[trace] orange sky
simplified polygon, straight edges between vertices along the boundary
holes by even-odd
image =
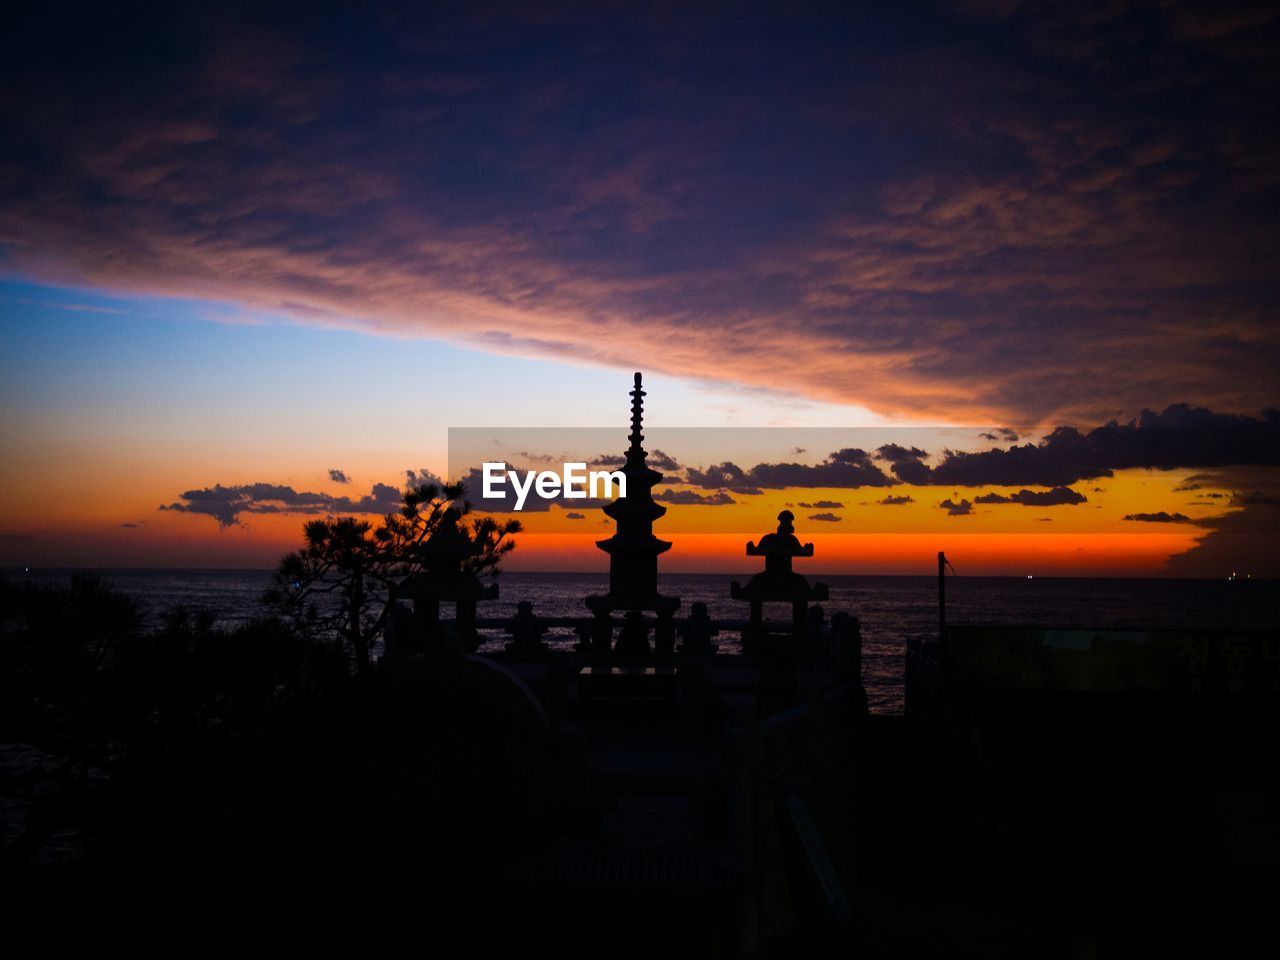
[[[1188,552],[1207,531],[1195,524],[1151,524],[1123,520],[1124,515],[1166,508],[1197,520],[1223,513],[1222,507],[1192,504],[1197,495],[1176,490],[1190,472],[1131,470],[1101,481],[1077,484],[1089,500],[1079,505],[1038,508],[1012,504],[981,505],[969,516],[949,516],[936,506],[943,498],[973,498],[984,489],[896,486],[890,492],[916,501],[903,506],[879,505],[887,490],[783,490],[737,497],[736,505],[716,507],[671,505],[656,526],[657,534],[676,543],[660,562],[666,571],[753,571],[759,562],[744,556],[744,543],[774,529],[778,510],[792,508],[801,540],[815,542],[816,558],[802,563],[814,573],[930,574],[938,550],[945,550],[957,568],[971,574],[1020,575],[1161,575],[1168,557]],[[45,475],[61,479],[52,487],[12,486],[3,506],[3,528],[15,534],[0,543],[4,564],[25,565],[267,567],[299,544],[304,515],[282,513],[245,515],[238,524],[221,528],[211,517],[156,510],[191,473],[188,465],[151,474],[145,482],[124,472],[106,475],[96,496],[84,496],[73,473],[56,469]],[[526,528],[506,566],[513,570],[604,570],[607,558],[593,544],[611,534],[612,526],[598,510],[587,510],[585,520],[567,520],[567,512],[557,508],[518,514]],[[822,500],[844,504],[833,510],[804,509],[798,505]],[[342,493],[344,488],[326,481],[307,485]],[[810,519],[815,513],[840,516],[838,523]]]

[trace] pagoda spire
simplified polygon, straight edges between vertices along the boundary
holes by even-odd
[[[629,442],[622,471],[626,477],[626,494],[605,506],[602,511],[617,524],[614,536],[597,542],[597,546],[610,556],[610,577],[608,594],[587,598],[587,605],[601,621],[600,631],[608,631],[608,617],[612,611],[649,611],[659,615],[661,632],[659,647],[666,646],[667,634],[671,634],[669,619],[679,605],[680,599],[661,595],[657,588],[657,562],[660,554],[670,549],[672,544],[653,535],[653,523],[666,513],[666,508],[654,500],[652,490],[664,477],[647,465],[647,452],[643,448],[643,399],[645,395],[641,372],[635,372],[632,391]],[[609,640],[604,635],[600,646],[607,650]]]
[[[643,415],[643,399],[646,394],[642,387],[642,373],[637,371],[634,375],[634,387],[630,394],[633,399],[631,406],[632,413],[631,420],[630,446],[627,452],[628,456],[637,454],[643,459],[646,455],[642,445],[644,437],[642,433]]]

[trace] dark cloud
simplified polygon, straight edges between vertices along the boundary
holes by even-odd
[[[655,469],[662,471],[673,472],[677,472],[681,470],[681,465],[672,457],[661,450],[655,450],[647,454],[647,462]]]
[[[223,528],[238,524],[241,515],[279,513],[312,515],[323,514],[386,514],[396,511],[402,503],[401,489],[385,484],[375,483],[369,494],[357,499],[321,493],[296,491],[292,486],[266,483],[255,483],[237,486],[224,486],[220,484],[207,488],[189,490],[181,494],[176,502],[159,506],[159,510],[212,516]]]
[[[867,452],[859,448],[844,448],[829,454],[828,461],[834,463],[862,466],[870,463],[872,458]]]
[[[1252,506],[1275,506],[1280,505],[1280,497],[1256,491],[1248,494],[1234,494],[1230,501],[1231,506],[1247,507]]]
[[[923,485],[929,483],[931,472],[929,467],[922,461],[929,456],[927,452],[914,446],[906,447],[892,443],[881,446],[877,451],[876,457],[891,464],[891,471],[898,480],[904,483]]]
[[[1161,412],[1146,411],[1124,424],[1114,421],[1086,432],[1067,426],[1057,428],[1040,442],[978,452],[948,452],[937,466],[928,472],[928,483],[944,485],[1010,485],[1063,486],[1085,479],[1110,476],[1117,470],[1133,468],[1169,469],[1239,465],[1280,466],[1280,411],[1268,410],[1260,417],[1221,413],[1177,403]]]
[[[1162,469],[1239,466],[1280,467],[1280,412],[1271,409],[1258,416],[1220,413],[1179,403],[1159,412],[1147,411],[1124,423],[1116,421],[1084,431],[1072,426],[1059,426],[1038,442],[972,452],[946,450],[935,467],[925,462],[930,453],[915,446],[884,444],[872,455],[856,447],[835,451],[821,464],[763,463],[746,469],[727,461],[703,471],[691,467],[687,472],[688,483],[705,488],[726,488],[743,494],[787,487],[860,488],[905,484],[949,486],[1035,486],[1052,488],[1041,492],[1026,489],[1006,497],[992,493],[975,501],[990,503],[1014,502],[1036,507],[1085,502],[1085,497],[1068,486],[1081,480],[1113,476],[1116,470],[1137,468]],[[1192,489],[1219,480],[1212,474],[1194,474],[1181,489]],[[889,463],[891,477],[874,462]]]
[[[1017,432],[1008,428],[999,428],[994,432],[983,432],[979,434],[979,438],[992,442],[1015,442],[1020,438]]]
[[[906,447],[892,442],[878,448],[875,455],[876,459],[884,460],[894,463],[911,460],[919,460],[928,456],[928,452],[916,447]]]
[[[876,502],[880,505],[904,505],[915,502],[913,498],[908,495],[904,495],[896,496],[891,494]]]
[[[688,484],[706,489],[722,488],[744,495],[760,495],[763,491],[759,486],[748,480],[746,471],[731,461],[727,461],[710,467],[704,471],[691,467],[686,470],[685,480]]]
[[[723,488],[742,494],[758,493],[765,489],[804,488],[857,488],[867,486],[876,487],[893,485],[894,481],[876,466],[866,450],[847,448],[832,453],[825,461],[817,464],[781,463],[759,463],[747,471],[732,462],[725,462],[702,471],[691,467],[686,472],[686,483],[705,488]]]
[[[844,504],[840,502],[831,500],[819,500],[811,503],[801,502],[798,504],[800,508],[809,509],[843,509]]]
[[[1201,522],[1206,532],[1191,549],[1170,559],[1169,571],[1175,575],[1220,578],[1231,576],[1280,579],[1280,553],[1274,548],[1280,537],[1280,508],[1274,502],[1253,504]]]
[[[11,532],[0,533],[0,540],[11,542],[26,542],[34,539],[31,535]]]
[[[808,519],[813,521],[828,522],[841,522],[842,518],[840,516],[827,512],[808,515]]]
[[[680,464],[671,456],[660,450],[655,450],[647,453],[646,458],[648,465],[654,469],[671,473],[679,472],[682,468]],[[593,463],[602,466],[615,467],[622,466],[626,460],[625,455],[613,454],[602,454],[594,459]]]
[[[1063,505],[1074,505],[1087,502],[1087,497],[1067,487],[1056,487],[1046,491],[1035,491],[1024,489],[1007,496],[995,493],[976,496],[973,500],[977,504],[1017,503],[1025,506],[1040,507]]]
[[[962,499],[956,502],[950,498],[946,498],[937,505],[951,516],[960,516],[972,514],[972,503],[967,499]]]
[[[702,494],[692,490],[675,490],[668,489],[654,492],[653,496],[655,500],[677,505],[705,505],[712,506],[731,505],[737,503],[728,492],[722,490],[712,494]]]
[[[424,468],[420,468],[416,470],[410,469],[405,471],[405,486],[412,487],[431,486],[440,487],[444,485],[443,480],[430,471]],[[471,496],[477,488],[469,481],[465,485],[467,494]]]
[[[1127,521],[1133,521],[1153,523],[1195,523],[1191,518],[1181,513],[1169,513],[1165,511],[1150,513],[1138,513],[1125,515],[1123,519]]]
[[[1276,26],[1271,7],[1235,13],[1118,1],[1081,12],[1058,4],[972,5],[925,10],[844,4],[735,11],[732,31],[714,8],[430,5],[360,18],[323,4],[288,18],[269,5],[242,5],[234,15],[201,5],[27,5],[8,14],[0,83],[0,227],[7,270],[43,279],[224,301],[384,334],[444,337],[485,348],[625,366],[636,356],[669,373],[798,390],[827,399],[940,418],[1099,418],[1181,399],[1238,411],[1272,404],[1280,349],[1274,329],[1280,246],[1276,216]],[[1031,485],[1073,482],[1052,470],[1012,481]]]
[[[328,474],[330,480],[341,484],[349,484],[351,481],[348,475],[343,471],[339,469],[329,469]]]
[[[141,522],[124,522],[120,524],[121,528],[126,529],[137,529],[142,525]]]

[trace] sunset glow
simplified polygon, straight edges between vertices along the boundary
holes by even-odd
[[[405,12],[360,18],[326,8],[285,29],[264,11],[235,25],[175,6],[146,15],[87,10],[76,28],[17,19],[5,64],[4,147],[0,149],[0,565],[266,567],[297,542],[304,519],[331,511],[378,516],[410,475],[445,477],[451,428],[609,428],[624,448],[629,377],[645,371],[650,427],[796,430],[792,442],[676,451],[662,531],[680,542],[671,569],[711,549],[728,569],[789,503],[841,503],[795,510],[800,535],[823,546],[816,567],[863,572],[921,570],[949,543],[977,569],[1221,577],[1238,568],[1275,576],[1280,453],[1276,390],[1274,80],[1259,49],[1275,17],[1123,6],[1076,20],[1050,8],[961,3],[926,17],[838,8],[768,17],[742,12],[730,31],[709,11]],[[724,466],[813,469],[842,448],[816,448],[799,434],[817,428],[882,428],[861,469],[890,478],[874,485],[713,485],[705,472]],[[598,509],[576,520],[556,509],[530,518],[513,565],[523,569],[596,569],[602,558],[552,539],[604,535]],[[919,448],[916,483],[876,452],[887,443]],[[1071,464],[1067,437],[1088,437],[1087,463]],[[1008,471],[1026,447],[1041,473]],[[980,458],[949,471],[948,450]],[[1151,429],[1188,439],[1162,446]]]

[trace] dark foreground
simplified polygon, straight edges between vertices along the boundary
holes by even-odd
[[[744,654],[682,653],[640,661],[524,648],[481,659],[445,635],[358,678],[331,646],[307,642],[273,621],[226,631],[175,613],[158,632],[140,633],[128,600],[85,580],[68,592],[4,592],[3,784],[5,901],[11,933],[44,941],[163,937],[169,946],[406,942],[425,953],[535,956],[1227,955],[1270,927],[1277,890],[1276,636],[1266,635],[1071,638],[951,631],[946,648],[913,650],[906,717],[867,714],[855,633],[848,622],[794,643],[764,639]]]

